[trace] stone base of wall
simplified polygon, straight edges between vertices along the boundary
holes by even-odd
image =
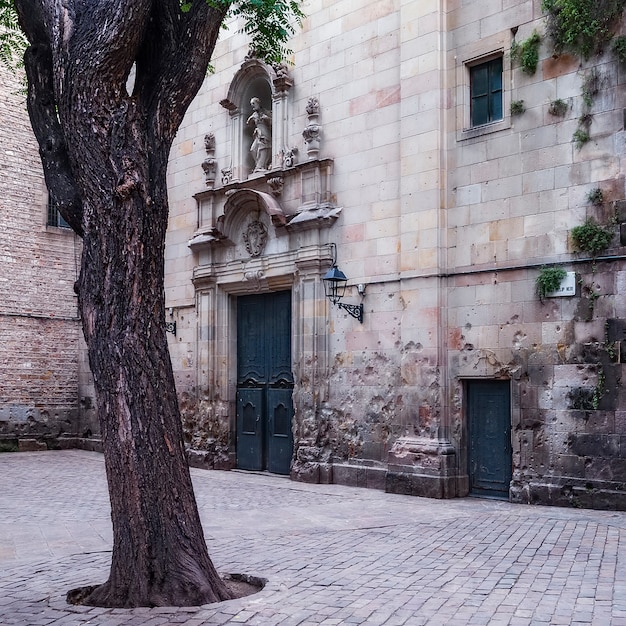
[[[188,463],[190,467],[202,469],[211,469],[228,471],[236,467],[234,460],[230,455],[218,453],[214,447],[207,450],[190,449],[189,447],[186,451]]]
[[[292,464],[290,476],[293,481],[314,484],[333,484],[333,465],[330,463],[325,463],[310,461],[297,461]]]
[[[385,488],[387,492],[435,498],[453,498],[459,495],[457,480],[457,463],[456,452],[453,445],[449,441],[442,439],[418,438],[401,438],[396,441],[389,453]]]
[[[68,449],[80,449],[84,450],[102,452],[102,443],[100,439],[95,439],[65,436],[55,437],[47,435],[43,435],[37,436],[33,435],[21,436],[13,434],[7,435],[0,434],[0,445],[6,451],[17,451],[21,452],[53,450]]]
[[[93,451],[103,453],[102,441],[97,438],[71,437],[65,437],[57,439],[57,448],[62,449],[77,449],[89,451]]]
[[[594,481],[561,477],[550,477],[548,482],[530,481],[522,483],[516,481],[512,484],[510,492],[510,500],[515,503],[582,508],[626,511],[626,491],[625,484],[605,481]]]
[[[365,463],[353,462],[355,463],[333,463],[332,470],[333,483],[349,486],[370,488],[374,489],[385,490],[387,472],[387,468],[381,464],[373,462]]]
[[[457,495],[456,477],[440,477],[431,475],[421,474],[417,472],[395,471],[391,469],[387,472],[386,479],[385,492],[392,493],[439,499],[455,498]]]

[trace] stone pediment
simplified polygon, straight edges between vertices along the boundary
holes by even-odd
[[[308,161],[288,168],[278,169],[252,177],[243,182],[235,181],[213,189],[206,190],[194,196],[198,204],[200,226],[189,243],[190,248],[197,250],[217,244],[234,243],[242,231],[247,216],[251,214],[266,215],[277,234],[330,227],[340,215],[342,209],[333,205],[329,185],[333,161],[329,159]]]

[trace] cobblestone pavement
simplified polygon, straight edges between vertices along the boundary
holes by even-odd
[[[626,513],[526,506],[481,499],[432,500],[333,485],[305,485],[267,474],[191,470],[210,553],[221,572],[242,573],[269,579],[264,591],[246,598],[202,607],[121,610],[71,606],[63,601],[68,588],[105,581],[110,559],[111,529],[103,459],[97,452],[71,451],[0,454],[0,626],[136,626],[249,624],[288,626],[354,624],[395,626],[501,624],[591,624],[601,626],[626,625]]]

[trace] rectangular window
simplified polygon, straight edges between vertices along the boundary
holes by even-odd
[[[52,226],[69,229],[71,227],[69,225],[61,215],[56,207],[49,200],[48,204],[47,215],[47,225]]]
[[[486,62],[470,67],[470,104],[471,126],[478,126],[503,119],[503,60],[501,56]]]

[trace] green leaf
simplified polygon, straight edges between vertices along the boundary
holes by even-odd
[[[255,56],[271,64],[283,62],[292,52],[287,46],[288,40],[293,36],[305,16],[301,9],[299,0],[247,0],[235,3],[230,6],[229,16],[244,18],[244,24],[241,30],[251,37],[250,47]],[[230,3],[226,0],[206,0],[211,6],[222,7]]]
[[[27,42],[19,27],[17,15],[13,3],[9,0],[0,0],[0,63],[13,71],[22,66],[22,58]]]

